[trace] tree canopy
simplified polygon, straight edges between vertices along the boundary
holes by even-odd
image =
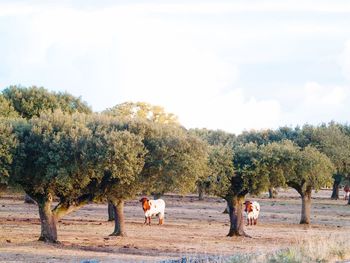
[[[11,86],[4,89],[2,92],[3,97],[9,102],[11,107],[23,118],[30,119],[35,116],[39,116],[43,112],[47,111],[52,112],[58,109],[64,112],[67,112],[71,114],[75,112],[86,113],[92,113],[92,111],[88,105],[79,98],[77,98],[70,94],[65,92],[63,93],[50,92],[43,87],[39,87],[33,86],[28,88],[19,86]]]
[[[148,120],[155,123],[172,124],[179,125],[178,118],[174,114],[165,112],[164,108],[160,106],[154,105],[144,102],[124,102],[126,103],[119,104],[115,106],[104,111],[103,113],[116,117],[120,118],[135,119],[135,118],[139,119]]]

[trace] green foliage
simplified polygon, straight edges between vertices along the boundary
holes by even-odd
[[[4,96],[0,94],[0,117],[3,118],[17,118],[18,116],[18,114],[12,106],[10,102],[7,99],[6,100]]]
[[[124,125],[114,118],[108,116],[100,115],[94,117],[88,124],[88,128],[92,130],[94,139],[97,146],[95,153],[100,156],[99,166],[100,171],[104,173],[101,185],[101,189],[103,189],[102,195],[106,195],[110,199],[118,199],[125,200],[133,197],[142,190],[142,184],[140,179],[140,175],[144,164],[144,159],[147,152],[142,141],[143,137],[140,135],[129,132],[130,131],[121,129]]]
[[[13,159],[13,153],[17,145],[17,141],[13,133],[13,129],[11,123],[7,120],[0,118],[0,184],[7,184],[9,179],[10,172]]]
[[[313,147],[309,146],[302,150],[299,155],[297,169],[296,173],[297,177],[292,176],[287,180],[290,182],[295,182],[300,184],[300,185],[304,182],[314,190],[318,190],[322,187],[330,183],[332,179],[332,174],[334,171],[334,167],[330,159],[324,154],[319,151]]]
[[[188,134],[184,129],[180,127],[176,117],[172,114],[164,112],[163,108],[145,103],[132,103],[128,102],[116,106],[111,109],[106,110],[104,114],[120,120],[119,129],[126,130],[143,138],[143,142],[147,152],[145,156],[145,164],[135,185],[140,185],[144,193],[163,193],[167,191],[177,192],[183,194],[193,190],[196,182],[198,178],[202,177],[206,168],[206,160],[207,156],[206,147],[204,143],[193,136]],[[135,190],[140,187],[135,187]]]
[[[87,103],[82,102],[80,98],[76,98],[68,93],[58,93],[50,92],[42,87],[39,88],[34,86],[28,88],[17,86],[10,86],[2,91],[3,96],[9,101],[11,105],[20,116],[27,119],[30,119],[35,116],[39,116],[43,112],[52,112],[57,109],[59,109],[64,112],[67,112],[71,114],[75,112],[87,113],[91,113],[91,109],[85,104]]]
[[[286,178],[293,176],[297,177],[295,167],[296,166],[295,159],[299,150],[290,140],[286,140],[281,142],[273,142],[266,145],[262,145],[260,148],[262,152],[262,161],[267,168],[266,173],[267,171],[269,177],[270,187],[286,187]]]
[[[143,140],[148,151],[145,162],[145,166],[142,173],[147,182],[147,188],[149,192],[162,193],[166,191],[175,191],[183,194],[188,192],[194,190],[196,181],[205,174],[207,157],[206,145],[200,140],[188,134],[182,129],[171,126],[163,125],[159,125]]]
[[[264,157],[262,152],[258,146],[254,143],[250,143],[238,146],[234,150],[234,156],[235,178],[231,187],[232,195],[244,195],[248,192],[252,194],[259,194],[260,192],[267,191],[269,184],[269,177],[268,168],[265,162],[263,162]]]
[[[90,157],[94,147],[91,140],[92,136],[91,132],[85,125],[86,119],[86,115],[67,115],[60,112],[55,112],[51,114],[43,114],[28,121],[28,124],[20,123],[15,129],[18,139],[20,143],[16,153],[13,177],[14,181],[22,186],[26,192],[32,196],[43,195],[49,193],[54,194],[62,198],[73,198],[79,195],[82,188],[87,187],[96,173],[95,168],[96,160]]]
[[[153,105],[143,102],[124,102],[126,103],[119,104],[111,108],[104,111],[104,115],[105,114],[120,118],[133,119],[139,119],[148,120],[155,123],[172,124],[178,125],[178,119],[174,114],[170,113],[166,113],[162,107]]]
[[[230,190],[231,184],[231,179],[234,174],[233,159],[233,153],[232,149],[226,146],[209,146],[208,167],[208,176],[197,183],[201,183],[207,193],[213,194],[224,198]]]
[[[210,145],[218,145],[216,146],[222,145],[231,147],[235,144],[236,140],[236,136],[233,134],[228,133],[220,130],[215,130],[217,131],[206,129],[191,129],[190,128],[189,133],[194,135],[200,138],[204,141],[208,143]]]

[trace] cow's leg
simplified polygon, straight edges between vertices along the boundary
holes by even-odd
[[[257,223],[257,219],[254,219],[254,225],[258,224]]]
[[[147,217],[145,216],[144,226],[146,223],[147,225]]]
[[[161,214],[159,217],[159,225],[162,225],[164,222],[164,218]]]
[[[151,223],[151,216],[149,216],[148,219],[148,224],[150,227]]]

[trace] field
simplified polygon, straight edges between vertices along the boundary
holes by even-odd
[[[261,254],[272,253],[281,249],[304,246],[315,246],[310,253],[323,253],[325,248],[331,246],[331,242],[348,238],[350,234],[350,208],[344,200],[329,200],[330,190],[324,190],[314,193],[312,209],[312,226],[302,226],[298,224],[300,216],[301,202],[296,193],[292,190],[280,191],[278,199],[268,199],[266,195],[258,198],[248,197],[260,202],[261,208],[260,220],[258,225],[245,227],[247,232],[252,238],[236,237],[232,238],[226,237],[229,222],[228,215],[222,213],[225,208],[225,202],[218,198],[206,197],[204,201],[199,201],[196,196],[180,197],[176,195],[167,195],[163,198],[167,203],[165,225],[159,227],[154,218],[152,226],[143,226],[143,212],[139,202],[135,200],[127,202],[125,208],[127,237],[111,237],[107,236],[113,231],[113,222],[107,222],[107,206],[102,204],[91,204],[69,215],[59,222],[58,233],[61,243],[55,245],[47,244],[37,241],[40,230],[37,205],[24,204],[23,195],[5,193],[0,199],[0,262],[150,262],[154,262],[185,257],[209,258],[214,256],[224,258],[232,255],[252,253]],[[346,253],[340,258],[350,258]]]

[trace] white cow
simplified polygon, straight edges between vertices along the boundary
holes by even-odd
[[[150,225],[151,223],[151,217],[154,216],[158,216],[159,220],[159,225],[162,225],[164,222],[165,208],[165,204],[164,200],[160,199],[154,200],[150,200],[147,198],[144,197],[140,199],[140,202],[142,202],[142,207],[144,211],[145,215],[145,220],[144,224],[146,224]]]

